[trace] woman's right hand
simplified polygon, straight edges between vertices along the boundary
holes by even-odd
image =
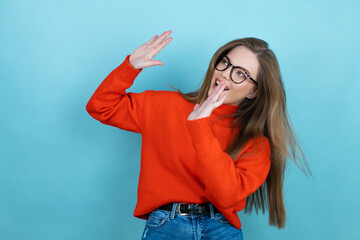
[[[135,69],[139,69],[148,67],[156,65],[163,65],[162,61],[157,60],[153,60],[151,59],[162,50],[173,38],[171,37],[167,38],[164,42],[164,39],[170,35],[172,31],[168,30],[161,35],[159,36],[157,35],[152,38],[146,43],[142,45],[133,52],[129,58],[129,62]]]

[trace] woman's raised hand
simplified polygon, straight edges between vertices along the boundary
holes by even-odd
[[[142,45],[133,52],[129,58],[129,62],[135,69],[139,69],[148,67],[156,65],[163,65],[162,61],[156,60],[152,60],[155,56],[157,54],[174,38],[171,37],[167,38],[171,33],[173,31],[169,30],[159,36],[157,35],[152,38],[146,43]]]

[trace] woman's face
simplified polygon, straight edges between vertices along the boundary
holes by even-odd
[[[234,83],[230,78],[231,67],[229,67],[224,71],[220,71],[214,68],[213,75],[211,81],[211,86],[208,92],[208,96],[214,91],[215,85],[216,80],[225,82],[226,86],[230,89],[226,91],[224,89],[219,98],[219,99],[223,96],[224,92],[228,92],[224,101],[223,104],[239,105],[245,98],[254,98],[256,95],[255,89],[255,85],[250,79],[246,79],[246,80],[239,84]],[[243,46],[238,46],[233,49],[226,55],[234,66],[239,66],[248,70],[249,74],[253,79],[257,80],[257,75],[259,64],[256,55],[252,51],[247,48]]]

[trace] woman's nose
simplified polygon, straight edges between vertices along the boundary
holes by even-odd
[[[226,70],[222,71],[222,76],[228,80],[230,79],[230,77],[231,67],[227,68]]]

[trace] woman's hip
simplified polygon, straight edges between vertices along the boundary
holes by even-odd
[[[174,203],[170,210],[161,209],[159,208],[151,212],[146,222],[142,237],[143,240],[150,240],[155,239],[160,240],[164,239],[179,240],[187,240],[185,239],[198,240],[202,239],[213,240],[217,239],[226,240],[234,240],[232,239],[242,240],[243,238],[242,230],[234,228],[220,212],[214,212],[214,206],[209,202],[209,207],[210,211],[207,213],[194,214],[195,213],[184,213],[184,208],[179,208],[179,203]]]

